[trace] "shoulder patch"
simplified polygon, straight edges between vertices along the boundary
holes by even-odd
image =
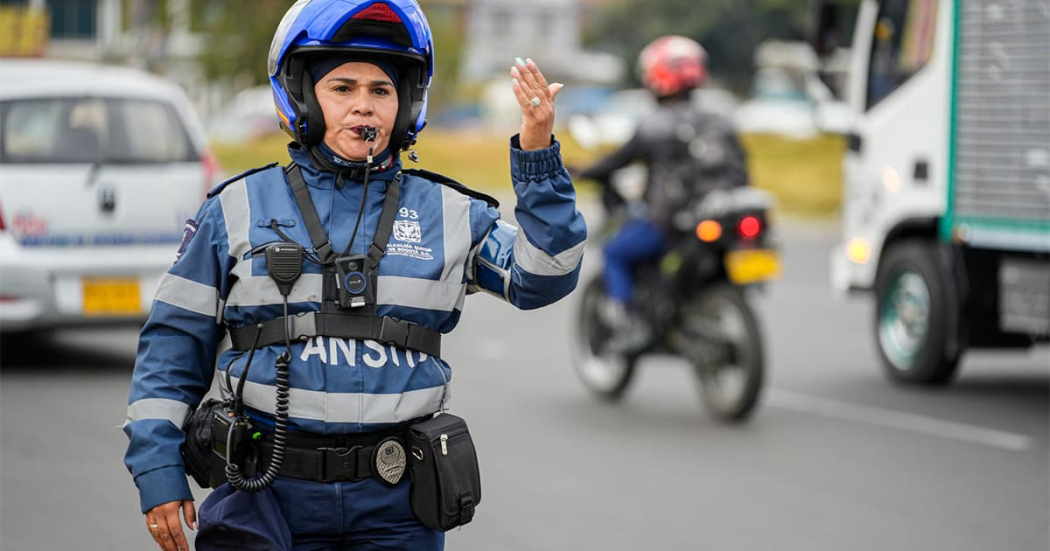
[[[225,187],[232,183],[258,172],[270,169],[279,165],[277,162],[272,162],[264,166],[252,168],[225,180],[214,187],[207,195],[209,199],[221,193]]]
[[[175,264],[181,259],[187,248],[190,242],[197,232],[200,223],[193,219],[187,219],[184,226],[183,232],[184,232],[182,241],[176,255]]]
[[[484,201],[494,208],[499,208],[499,201],[488,195],[469,188],[468,187],[449,177],[437,173],[422,169],[403,169],[402,172],[406,174],[423,178],[431,181],[454,189],[465,195]]]

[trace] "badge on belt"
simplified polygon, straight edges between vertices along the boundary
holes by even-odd
[[[407,455],[404,447],[400,440],[395,437],[391,437],[384,440],[375,446],[372,459],[374,476],[381,482],[388,486],[393,487],[402,479],[407,466]]]

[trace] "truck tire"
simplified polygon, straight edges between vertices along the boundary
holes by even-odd
[[[877,345],[888,375],[894,381],[913,384],[940,385],[948,383],[955,373],[963,348],[958,342],[960,322],[959,296],[949,270],[944,269],[938,260],[939,251],[935,243],[926,240],[908,239],[890,246],[880,266],[876,282],[876,302],[874,328]]]

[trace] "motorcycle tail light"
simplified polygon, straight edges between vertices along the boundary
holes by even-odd
[[[758,237],[762,229],[761,221],[756,216],[746,216],[739,221],[738,226],[738,232],[743,239],[752,240]]]
[[[704,220],[697,225],[696,230],[696,235],[701,241],[708,242],[712,242],[718,240],[721,236],[723,231],[721,224],[713,220]]]

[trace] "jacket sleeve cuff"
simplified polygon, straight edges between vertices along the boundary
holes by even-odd
[[[140,503],[143,514],[154,507],[167,502],[193,499],[184,469],[179,466],[171,466],[153,470],[136,477],[135,482],[139,489],[140,497]]]
[[[545,149],[526,151],[521,149],[519,135],[515,134],[511,139],[511,174],[526,181],[532,181],[544,179],[548,179],[561,173],[563,166],[560,150],[560,144],[552,134],[551,145]]]

